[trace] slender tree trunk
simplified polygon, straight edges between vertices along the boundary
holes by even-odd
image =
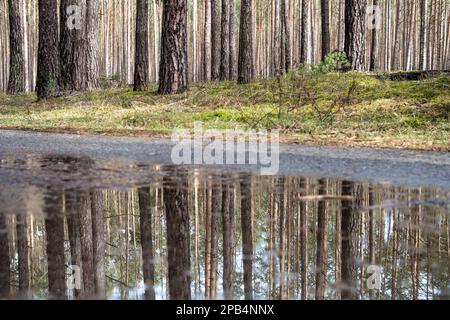
[[[241,3],[240,28],[239,37],[239,50],[238,73],[238,83],[242,84],[251,82],[253,78],[254,71],[253,52],[253,45],[252,43],[253,39],[252,16],[252,0],[242,0]]]
[[[221,0],[211,0],[211,51],[212,49],[211,56],[211,68],[212,74],[211,76],[212,80],[219,80],[220,73],[221,55],[221,16],[220,12],[221,4]]]
[[[161,54],[159,84],[159,94],[168,94],[181,93],[187,90],[188,53],[187,52],[187,0],[169,0],[163,2],[163,14],[161,44]]]
[[[203,54],[204,58],[203,63],[204,61],[204,81],[211,81],[211,52],[212,54],[211,45],[211,0],[205,0],[204,7],[205,12],[204,35],[204,52]]]
[[[330,51],[330,22],[329,1],[327,0],[321,0],[321,21],[322,31],[321,35],[322,45],[322,61]]]
[[[149,24],[148,10],[149,12],[148,0],[137,0],[136,9],[137,13],[136,22],[136,38],[135,61],[134,84],[134,91],[141,91],[145,90],[148,86],[149,82],[149,42],[148,37],[149,33],[149,29],[148,22]]]
[[[60,94],[60,69],[58,25],[58,9],[56,1],[50,1],[38,0],[39,22],[39,42],[38,55],[37,78],[37,83],[36,87],[38,98],[39,100],[57,96]]]
[[[230,0],[221,0],[222,7],[221,18],[221,30],[222,28],[221,37],[221,52],[220,75],[220,81],[228,80],[230,76],[230,71],[229,73],[230,67],[229,63],[230,61],[230,21],[229,23],[230,15]]]
[[[94,89],[99,87],[99,17],[99,0],[86,0],[87,5],[86,12],[86,36],[85,34],[86,42],[86,85],[85,89]]]
[[[290,37],[289,14],[286,9],[286,1],[288,0],[281,0],[281,16],[282,28],[283,40],[282,44],[283,48],[282,53],[282,61],[284,62],[282,66],[282,67],[286,73],[290,70],[292,62],[291,61],[291,56]]]
[[[8,90],[7,88],[8,93],[13,94],[19,93],[25,91],[25,63],[23,45],[24,47],[24,30],[21,15],[23,2],[18,0],[8,0],[9,16],[9,35],[10,57],[9,75]]]
[[[237,54],[236,43],[237,45],[236,37],[235,14],[235,0],[229,0],[229,47],[230,45],[229,52],[230,55],[229,60],[229,79],[234,81],[237,77]]]
[[[308,24],[308,10],[309,6],[308,5],[310,0],[300,0],[302,1],[301,6],[301,39],[300,44],[301,42],[300,55],[300,63],[304,64],[307,63],[308,51],[308,30],[307,32]]]
[[[425,63],[425,36],[426,28],[425,30],[426,14],[426,0],[419,0],[419,15],[420,19],[419,38],[419,70],[424,70],[425,66],[424,61]]]
[[[377,47],[376,49],[377,41],[377,29],[378,28],[374,27],[372,29],[371,41],[370,50],[370,64],[369,69],[370,71],[374,71],[375,70],[376,58],[376,53]],[[373,6],[378,6],[378,0],[373,0]],[[374,11],[373,14],[375,13]]]

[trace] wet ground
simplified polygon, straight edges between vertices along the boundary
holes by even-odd
[[[155,141],[137,138],[37,134],[0,130],[0,296],[25,298],[198,299],[450,299],[449,217],[450,213],[450,156],[445,153],[281,145],[280,170],[277,176],[260,176],[257,166],[202,167],[169,165],[172,143],[168,140]]]

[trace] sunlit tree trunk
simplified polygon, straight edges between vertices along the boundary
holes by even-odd
[[[9,35],[10,57],[9,74],[8,93],[13,94],[25,91],[25,74],[24,43],[24,31],[22,19],[22,10],[23,2],[18,0],[8,0],[9,16]]]

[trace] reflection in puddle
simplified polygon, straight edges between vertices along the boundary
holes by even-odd
[[[39,163],[23,161],[15,163],[1,162],[0,170],[16,169],[33,172],[33,181],[0,186],[0,296],[4,298],[34,298],[83,299],[88,298],[131,299],[445,299],[450,299],[449,195],[447,191],[425,188],[410,188],[318,178],[294,177],[263,177],[239,174],[223,176],[211,171],[170,167],[128,167],[135,175],[124,188],[123,177],[116,188],[111,177],[118,168],[98,168],[98,164],[76,159],[51,158]],[[99,188],[95,182],[106,177],[109,188]]]

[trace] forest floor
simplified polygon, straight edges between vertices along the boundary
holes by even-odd
[[[323,145],[383,147],[424,150],[450,151],[450,76],[439,76],[418,81],[395,81],[365,73],[327,74],[293,72],[286,76],[256,82],[246,85],[238,85],[233,82],[217,82],[194,84],[184,94],[169,96],[156,95],[156,85],[145,92],[134,92],[128,87],[113,85],[114,81],[102,80],[102,89],[37,102],[34,94],[14,96],[0,95],[0,128],[65,133],[123,135],[131,136],[170,137],[173,128],[193,128],[194,121],[202,121],[204,129],[240,128],[245,129],[280,129],[282,142]]]

